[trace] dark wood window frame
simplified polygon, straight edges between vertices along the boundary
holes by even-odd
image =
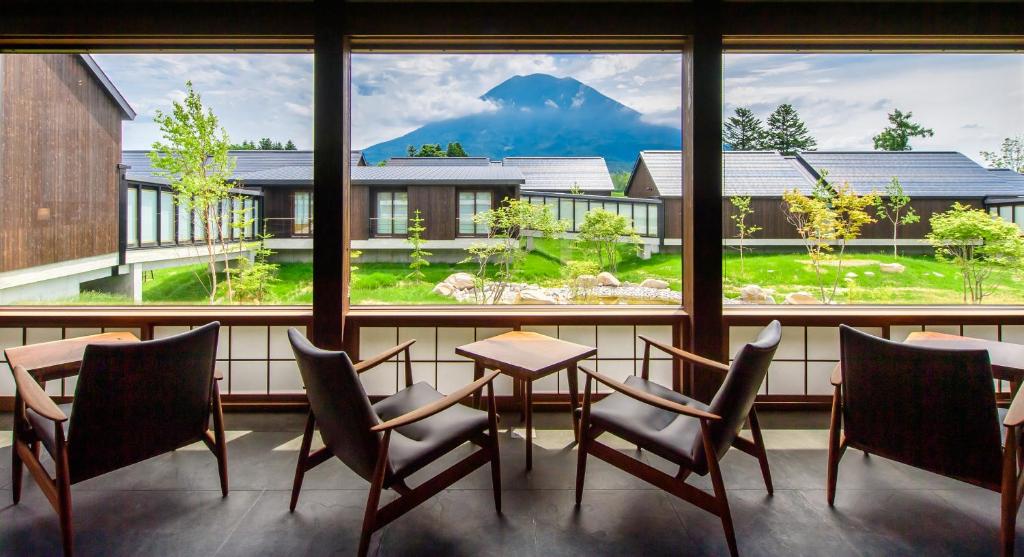
[[[371,203],[369,209],[369,213],[371,222],[370,233],[370,238],[407,238],[407,233],[394,233],[395,223],[392,217],[391,233],[381,233],[379,228],[380,218],[378,214],[379,208],[379,198],[381,194],[387,194],[391,196],[392,215],[394,215],[395,194],[400,193],[405,194],[406,202],[406,230],[408,230],[408,225],[410,213],[408,189],[404,188],[389,187],[387,188],[375,188],[371,190]]]

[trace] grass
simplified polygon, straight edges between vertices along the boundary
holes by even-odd
[[[962,304],[960,275],[953,264],[936,261],[932,255],[905,255],[896,259],[889,253],[855,253],[847,257],[868,263],[863,266],[845,265],[841,271],[831,267],[825,269],[827,281],[842,273],[835,302],[845,304]],[[434,286],[452,273],[462,271],[474,273],[475,265],[435,263],[422,269],[426,277],[423,281],[407,280],[408,266],[402,263],[372,263],[355,260],[358,270],[354,273],[350,293],[353,305],[398,305],[453,304],[454,300],[431,293]],[[723,287],[726,296],[736,298],[744,285],[755,284],[772,291],[777,302],[781,302],[788,293],[803,291],[817,297],[820,293],[812,266],[804,253],[750,253],[745,256],[744,272],[740,274],[738,253],[730,250],[723,255],[724,278]],[[144,283],[143,298],[145,304],[208,304],[207,278],[202,264],[155,271]],[[549,287],[565,284],[563,272],[566,262],[587,258],[570,241],[539,238],[516,272],[514,280]],[[649,277],[667,280],[672,290],[681,291],[682,268],[680,254],[655,254],[648,260],[642,260],[628,247],[622,246],[616,275],[620,280],[638,283]],[[308,263],[285,263],[280,266],[279,281],[271,285],[265,304],[309,304],[312,300],[312,265]],[[984,302],[990,304],[1014,304],[1024,302],[1024,279],[1008,270],[999,270],[990,277]],[[86,291],[76,298],[57,301],[63,304],[94,305],[130,304],[130,300],[120,296]],[[898,262],[907,267],[903,274],[880,273],[879,263]],[[856,273],[856,277],[846,281],[847,272]],[[221,294],[217,303],[227,303]]]

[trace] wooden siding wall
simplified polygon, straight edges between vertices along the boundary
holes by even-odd
[[[276,238],[287,238],[292,236],[293,224],[292,220],[277,220],[293,218],[293,192],[298,190],[271,187],[263,188],[264,198],[263,196],[264,210],[263,216],[266,221],[266,231]]]
[[[351,240],[365,240],[369,238],[370,224],[370,208],[369,188],[366,186],[353,186],[350,186],[350,215],[349,213],[350,237]]]
[[[2,54],[0,94],[0,200],[0,272],[117,252],[118,163],[121,153],[121,114],[119,108],[75,54]],[[49,220],[40,218],[45,211],[49,210]]]
[[[426,229],[423,235],[424,239],[431,240],[446,240],[455,238],[457,229],[457,220],[458,213],[456,187],[450,185],[428,186],[419,185],[408,188],[409,218],[413,217],[415,210],[420,210]]]
[[[750,206],[755,212],[747,218],[747,223],[761,226],[763,230],[756,232],[753,238],[776,239],[795,239],[799,238],[794,227],[787,221],[782,198],[753,198]],[[900,226],[899,237],[903,239],[922,239],[930,230],[929,220],[933,214],[947,211],[955,201],[982,209],[981,200],[949,199],[917,199],[910,202],[920,219],[918,223]],[[864,227],[860,239],[888,239],[892,237],[892,224],[888,221],[880,221]],[[736,211],[729,199],[723,199],[723,234],[725,238],[734,238],[738,232],[732,218]]]

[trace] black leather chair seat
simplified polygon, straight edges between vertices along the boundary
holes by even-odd
[[[691,467],[700,474],[705,473],[706,463],[694,463],[697,448],[702,444],[699,420],[660,409],[619,393],[615,393],[592,404],[590,418],[592,424],[673,462]],[[629,376],[624,384],[674,402],[709,412],[709,407],[703,403],[655,383],[636,376]]]
[[[393,471],[393,480],[406,477],[478,434],[486,432],[488,425],[488,414],[484,411],[473,409],[463,405],[456,405],[435,415],[409,425],[393,430],[388,455]],[[383,422],[397,417],[445,397],[426,382],[418,382],[373,405],[373,409]]]
[[[54,426],[53,422],[39,415],[30,408],[26,408],[26,416],[34,431],[41,441],[46,449],[52,456],[56,453],[56,443]],[[58,405],[58,407],[68,419],[61,424],[64,429],[64,434],[66,440],[72,411],[72,403]]]

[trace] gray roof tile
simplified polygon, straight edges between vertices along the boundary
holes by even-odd
[[[505,157],[502,166],[517,168],[521,170],[526,182],[522,189],[529,191],[569,192],[575,183],[581,190],[590,192],[599,191],[611,192],[614,188],[605,160],[601,157]]]
[[[390,157],[387,162],[387,166],[485,166],[489,165],[491,161],[486,157]]]

